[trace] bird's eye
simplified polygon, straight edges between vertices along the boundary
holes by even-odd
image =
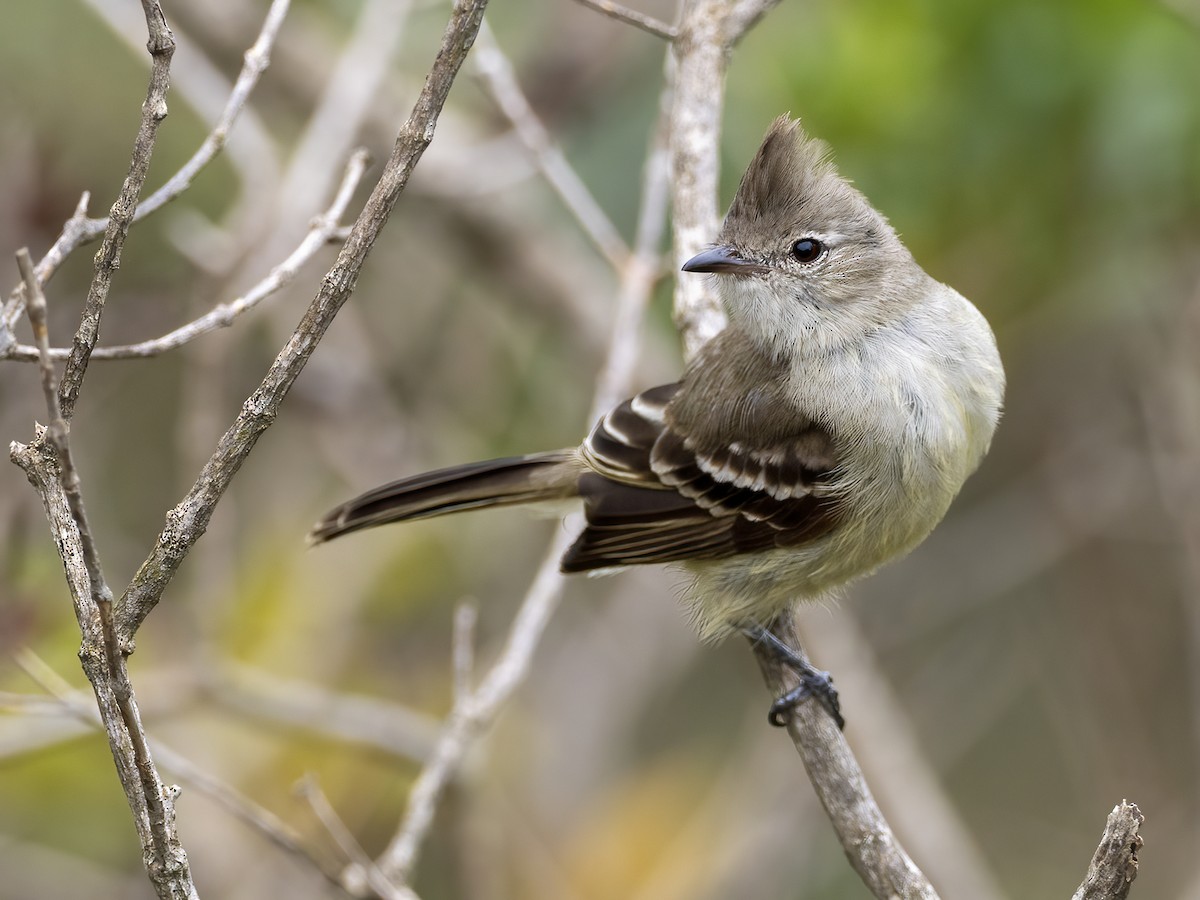
[[[805,238],[794,243],[792,247],[792,254],[800,263],[812,263],[820,257],[825,249],[824,245],[818,240],[811,238]]]

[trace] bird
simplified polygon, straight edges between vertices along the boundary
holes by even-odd
[[[807,135],[800,122],[785,114],[774,120],[744,174],[714,244],[682,264],[682,273],[710,277],[727,315],[728,324],[697,352],[676,382],[644,389],[607,412],[578,446],[439,469],[378,486],[332,509],[314,525],[309,539],[317,544],[365,528],[480,508],[571,501],[581,502],[586,526],[560,560],[563,573],[604,573],[634,565],[675,564],[689,576],[683,600],[702,640],[715,642],[737,632],[768,643],[801,677],[801,686],[772,705],[771,722],[783,725],[792,706],[817,693],[838,722],[843,723],[830,678],[770,633],[770,625],[802,603],[834,597],[844,586],[913,549],[934,529],[989,447],[1001,413],[1005,378],[993,331],[975,305],[922,270],[885,217],[835,168],[826,144]]]

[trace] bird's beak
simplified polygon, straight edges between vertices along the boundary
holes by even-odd
[[[730,246],[718,246],[704,251],[688,260],[682,267],[682,271],[702,273],[720,273],[742,275],[763,274],[769,271],[768,267],[744,259]]]

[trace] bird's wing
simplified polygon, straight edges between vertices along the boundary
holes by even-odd
[[[781,435],[777,426],[764,447],[752,447],[725,428],[721,435],[690,427],[671,414],[670,403],[681,385],[673,384],[651,389],[621,404],[599,422],[584,444],[582,454],[592,472],[581,476],[578,488],[585,502],[587,528],[563,558],[562,568],[568,572],[627,565],[728,557],[742,553],[803,544],[827,532],[838,519],[838,500],[827,488],[837,461],[830,436],[814,423],[797,419]],[[742,404],[737,417],[748,425],[745,433],[762,435],[764,430],[753,426],[754,404]],[[703,420],[711,424],[728,411],[715,410]]]

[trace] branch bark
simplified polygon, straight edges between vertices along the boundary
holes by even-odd
[[[710,243],[718,230],[719,137],[725,87],[725,75],[731,49],[749,29],[780,0],[687,0],[672,48],[677,81],[671,120],[671,144],[673,196],[674,260],[676,269]],[[725,326],[725,315],[708,279],[678,279],[675,286],[674,316],[688,359]]]
[[[83,502],[79,478],[72,457],[68,427],[60,403],[46,325],[46,304],[27,250],[18,252],[18,264],[26,286],[27,310],[40,352],[41,379],[51,422],[30,446],[12,442],[9,457],[23,469],[41,496],[63,564],[82,637],[79,654],[84,672],[93,688],[116,767],[141,841],[144,865],[159,897],[186,900],[197,896],[186,856],[175,829],[174,799],[178,790],[164,786],[153,761],[126,665],[125,654],[113,628],[111,592],[105,580]]]
[[[120,255],[137,207],[137,202],[145,182],[159,126],[167,114],[166,94],[168,89],[170,65],[176,44],[157,0],[142,0],[149,36],[148,47],[152,60],[152,71],[129,169],[117,199],[112,206],[104,239],[95,259],[95,271],[59,389],[63,418],[70,420],[91,354],[98,338],[101,319],[113,276],[120,263]]]
[[[806,702],[796,707],[787,727],[819,799],[826,811],[851,865],[876,898],[903,898],[907,900],[935,900],[938,896],[928,880],[903,849],[876,803],[863,774],[843,734],[820,703]],[[799,683],[792,672],[781,665],[770,652],[756,650],[756,658],[770,689],[777,697]],[[790,617],[783,617],[771,631],[790,647],[797,648],[801,645]]]
[[[1125,900],[1129,893],[1131,885],[1138,872],[1138,853],[1144,844],[1139,832],[1144,819],[1137,805],[1123,800],[1109,814],[1100,844],[1095,853],[1083,882],[1073,895],[1072,900]]]

